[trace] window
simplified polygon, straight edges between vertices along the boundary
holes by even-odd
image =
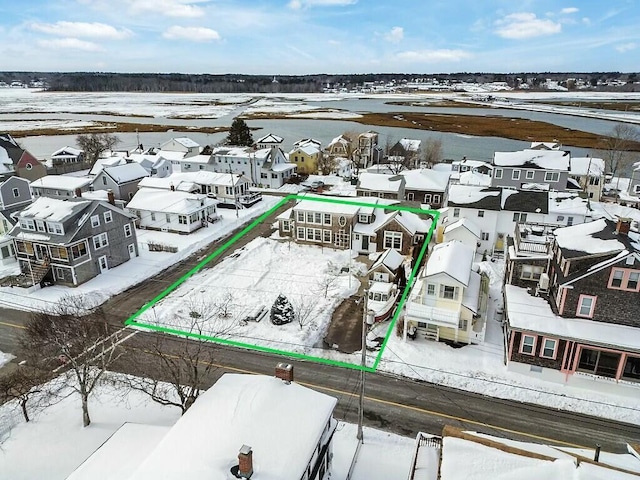
[[[326,225],[331,225],[331,215],[328,213],[324,213],[323,220],[323,224]]]
[[[555,359],[556,357],[557,340],[545,338],[543,341],[542,350],[540,356],[544,358]]]
[[[627,284],[627,289],[632,290],[638,290],[638,285],[640,276],[640,272],[631,272],[628,277]]]
[[[424,203],[431,203],[432,194],[425,194],[424,197]]]
[[[458,291],[459,291],[458,287],[456,287],[441,285],[440,288],[440,297],[446,299],[452,300],[456,300],[458,297]]]
[[[574,221],[574,217],[570,216],[569,216],[567,220],[567,226],[572,226]]]
[[[523,334],[522,337],[520,347],[520,353],[528,355],[534,355],[535,348],[536,338],[535,336]]]
[[[393,248],[397,250],[402,250],[402,232],[384,231],[384,248]]]
[[[272,172],[271,177],[272,179],[276,179],[278,178],[277,174],[273,173]]]
[[[427,284],[427,295],[430,296],[435,296],[435,284]]]
[[[513,215],[513,222],[520,223],[525,223],[527,220],[527,214],[525,213],[515,212]]]
[[[93,237],[93,241],[94,249],[97,250],[102,248],[108,245],[108,240],[107,233],[105,232]]]
[[[199,170],[204,170],[204,165],[199,165]]]
[[[460,319],[458,324],[458,328],[465,331],[468,329],[468,320],[466,319]]]
[[[313,223],[317,224],[321,224],[322,222],[322,214],[320,213],[315,213],[314,216],[314,221]]]
[[[153,222],[154,220],[155,222],[156,218],[155,212],[151,212],[150,217]]]
[[[620,354],[613,352],[608,352],[586,348],[582,348],[580,354],[578,366],[578,370],[581,371],[601,376],[612,378],[616,376],[620,360]]]
[[[555,221],[559,222],[563,222],[564,220],[564,216],[557,216],[557,220]]]
[[[31,163],[27,163],[26,165],[26,169],[29,170],[30,170],[34,167],[33,166]]]
[[[437,204],[440,203],[440,195],[436,194],[434,194],[433,197],[433,203]]]
[[[36,220],[35,222],[37,231],[40,232],[45,232],[45,226],[44,222],[40,220]]]
[[[559,180],[559,172],[545,172],[545,182],[558,182]]]
[[[534,174],[536,173],[532,170],[527,170],[526,173],[526,179],[529,180],[534,179]]]
[[[305,229],[302,227],[298,227],[297,230],[297,238],[300,240],[305,240]]]
[[[503,174],[503,170],[500,168],[496,168],[494,171],[494,178],[497,179],[502,179]]]
[[[513,170],[512,175],[512,180],[519,180],[520,178],[520,170]]]
[[[314,216],[312,212],[307,212],[306,217],[306,222],[309,223],[313,223]]]
[[[522,267],[521,277],[519,278],[526,280],[535,280],[535,281],[539,280],[544,270],[544,266],[524,265]]]
[[[282,228],[283,232],[290,232],[290,224],[288,220],[283,220],[282,223]]]
[[[111,211],[108,211],[104,212],[103,216],[105,223],[109,223],[112,222],[112,213]]]
[[[300,222],[304,222],[305,217],[304,212],[298,211],[297,214],[297,221]]]
[[[14,198],[18,198],[20,196],[19,189],[17,188],[13,188],[12,190],[13,196]]]
[[[88,252],[87,247],[85,242],[83,242],[76,245],[70,247],[71,252],[73,259],[76,259],[81,257],[87,255]]]
[[[625,264],[628,266],[633,266],[635,262],[635,258],[632,254],[631,256],[627,257],[625,261]]]
[[[453,213],[453,217],[457,218],[458,217],[460,216],[460,208],[454,208]]]
[[[640,380],[640,357],[636,357],[628,356],[625,363],[621,378],[624,380],[639,382]]]
[[[597,297],[593,296],[585,295],[580,295],[580,296],[576,313],[577,316],[581,317],[592,318],[595,305]]]
[[[365,214],[359,214],[358,219],[359,223],[369,224],[369,215]]]
[[[107,180],[106,176],[102,176],[102,181],[103,185],[107,185]]]
[[[481,217],[485,217],[484,216],[485,211],[483,210],[479,210],[477,214],[477,216],[483,218]]]
[[[331,230],[324,229],[323,232],[323,242],[326,243],[331,243],[332,241],[332,234]]]
[[[188,224],[188,220],[187,216],[183,215],[180,215],[178,216],[179,224],[186,225]]]
[[[487,232],[481,232],[481,240],[484,241],[488,241],[489,239],[489,233]]]
[[[131,224],[126,224],[123,226],[124,230],[125,237],[130,237],[132,234],[132,229]]]
[[[166,223],[171,223],[171,214],[167,213],[166,215],[165,213],[165,219]]]
[[[93,215],[95,216],[91,216],[91,224],[93,228],[100,226],[100,222],[99,215]]]
[[[610,278],[608,287],[612,289],[616,289],[630,291],[639,291],[640,279],[640,271],[627,269],[613,268]]]

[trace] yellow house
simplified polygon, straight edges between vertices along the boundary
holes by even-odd
[[[300,174],[318,174],[318,161],[321,153],[318,147],[312,144],[303,145],[297,146],[289,152],[289,162],[297,166],[297,172]]]

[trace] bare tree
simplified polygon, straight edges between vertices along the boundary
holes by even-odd
[[[602,139],[601,155],[605,162],[606,170],[612,177],[618,177],[618,185],[619,183],[619,176],[636,160],[640,146],[640,131],[632,125],[619,123],[615,125],[612,131],[607,136]]]
[[[88,405],[89,398],[99,384],[103,375],[116,360],[121,356],[123,351],[117,345],[117,336],[110,333],[105,314],[100,307],[88,308],[82,296],[64,298],[55,307],[52,312],[34,313],[27,325],[22,344],[28,357],[34,360],[33,367],[48,368],[57,363],[63,363],[58,369],[65,369],[67,386],[80,395],[82,404],[83,426],[88,426],[91,422]]]
[[[442,149],[442,141],[439,139],[429,139],[424,142],[423,143],[421,156],[424,162],[429,166],[431,166],[442,161],[443,156]]]
[[[350,162],[352,166],[352,171],[355,167],[356,177],[359,173],[359,170],[361,165],[358,156],[358,139],[359,133],[355,131],[349,131],[343,132],[342,137],[348,141],[345,145],[345,156]]]
[[[319,172],[323,175],[330,175],[335,169],[337,165],[337,160],[322,152],[320,152],[317,163],[317,168]]]
[[[0,403],[15,400],[20,407],[25,423],[30,421],[29,411],[39,411],[54,403],[57,400],[59,392],[62,387],[62,382],[57,382],[52,379],[52,373],[48,370],[43,370],[26,365],[21,365],[0,377]]]
[[[232,314],[232,309],[236,306],[235,301],[235,297],[231,291],[226,291],[214,300],[213,306],[215,311],[219,317],[226,318],[230,317]],[[204,310],[201,306],[196,306],[195,313],[200,312]]]
[[[196,338],[190,338],[186,336],[175,336],[157,332],[149,334],[151,341],[144,351],[138,351],[135,355],[136,376],[129,376],[120,380],[126,387],[147,394],[153,401],[162,405],[179,407],[183,415],[193,404],[203,389],[210,385],[211,375],[218,368],[215,356],[216,350],[214,343]],[[237,328],[237,320],[219,316],[215,307],[210,300],[198,299],[189,301],[187,306],[188,314],[180,319],[189,325],[180,329],[198,337],[203,335],[219,338],[226,338]]]
[[[120,139],[115,135],[107,133],[93,133],[89,134],[81,134],[76,137],[76,143],[85,153],[85,157],[87,161],[92,163],[95,162],[104,151],[112,150],[116,145],[120,143]]]
[[[325,273],[318,283],[318,289],[320,293],[325,297],[323,298],[328,298],[329,293],[339,279],[339,274],[338,268],[333,262],[329,261],[327,264],[327,268]]]
[[[311,315],[316,307],[317,303],[315,296],[302,296],[296,300],[293,300],[292,302],[294,309],[294,317],[300,328],[302,330],[304,326],[312,323],[312,319]]]

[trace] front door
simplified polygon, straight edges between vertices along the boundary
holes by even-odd
[[[100,273],[103,273],[108,270],[107,256],[100,256],[98,259]]]
[[[362,238],[362,250],[364,251],[368,251],[369,249],[369,236],[367,235],[363,235]]]
[[[34,244],[34,248],[37,261],[38,260],[44,260],[44,259],[48,258],[47,249],[46,245],[36,244]]]
[[[130,244],[129,246],[128,244],[128,250],[130,257],[130,259],[134,258],[136,256],[135,252],[135,248],[134,244]]]

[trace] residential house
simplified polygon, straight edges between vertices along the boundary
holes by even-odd
[[[354,151],[355,162],[362,168],[367,168],[375,163],[380,163],[383,156],[382,148],[378,144],[378,133],[373,131],[368,131],[358,135],[356,142],[356,147]]]
[[[83,163],[85,160],[85,155],[83,150],[68,146],[66,146],[57,150],[51,154],[51,164],[53,167],[70,164],[77,163]]]
[[[613,387],[619,394],[637,396],[640,383],[640,243],[640,234],[630,230],[630,221],[624,218],[614,222],[604,219],[554,230],[549,263],[549,287],[527,290],[514,284],[505,286],[505,311],[508,329],[508,369],[531,374],[543,379],[581,387],[611,392]]]
[[[350,161],[352,160],[352,155],[355,147],[350,139],[343,135],[339,135],[341,136],[336,137],[324,148],[324,152],[330,159],[345,158]]]
[[[640,197],[640,162],[637,162],[632,165],[632,173],[628,189],[628,194],[636,197]]]
[[[138,256],[138,249],[133,216],[108,202],[75,198],[64,199],[52,198],[37,198],[32,204],[17,214],[18,222],[8,234],[13,239],[24,282],[33,285],[44,282],[73,286],[81,285],[91,279]]]
[[[140,163],[132,162],[110,167],[103,167],[101,171],[91,180],[91,190],[112,190],[116,200],[130,201],[138,190],[138,185],[142,179],[149,177],[149,173]]]
[[[534,223],[517,223],[513,233],[507,237],[507,245],[505,259],[505,271],[504,280],[505,284],[512,285],[534,291],[538,293],[549,293],[549,271],[552,257],[553,231],[559,227],[555,225]]]
[[[389,149],[387,162],[394,164],[402,165],[408,168],[414,168],[418,165],[421,147],[421,140],[402,138]]]
[[[542,223],[553,224],[559,226],[569,226],[590,221],[594,218],[594,212],[593,208],[596,202],[584,197],[577,193],[573,192],[548,192],[548,213]]]
[[[456,240],[473,249],[475,255],[481,238],[482,231],[470,218],[459,218],[457,221],[447,224],[443,230],[443,241],[448,242]]]
[[[9,133],[0,134],[0,178],[6,178],[13,175],[32,181],[42,177],[47,174],[46,166],[30,153],[21,147],[13,137]]]
[[[483,161],[467,159],[465,156],[461,160],[457,161],[453,161],[451,164],[451,169],[453,173],[452,178],[457,180],[461,174],[468,172],[473,172],[485,175],[491,175],[493,169],[492,165],[488,163]]]
[[[411,332],[430,340],[445,340],[457,343],[483,343],[486,329],[486,317],[489,283],[488,277],[473,270],[474,249],[456,240],[436,245],[429,256],[426,264],[416,280],[406,303],[404,322],[404,336]]]
[[[154,177],[145,177],[139,184],[139,188],[153,188],[203,194],[218,200],[220,206],[243,204],[242,200],[246,198],[260,198],[260,194],[254,194],[249,191],[251,182],[248,178],[243,175],[204,171],[200,172],[175,173],[170,176],[162,178]]]
[[[448,222],[454,222],[461,218],[470,218],[481,230],[481,234],[479,252],[486,252],[490,254],[503,254],[505,245],[505,237],[513,231],[517,222],[531,222],[544,223],[549,208],[548,191],[531,191],[507,189],[491,187],[482,187],[454,184],[449,187],[447,202],[448,210]]]
[[[289,162],[296,165],[296,171],[300,174],[314,174],[318,173],[318,163],[322,154],[318,146],[314,143],[305,143],[294,147],[289,153],[288,156]]]
[[[174,138],[160,145],[160,152],[174,152],[181,155],[181,158],[186,158],[200,154],[200,145],[194,141],[186,137],[177,137],[179,138]],[[169,160],[173,160],[171,157]]]
[[[40,197],[61,198],[65,199],[82,196],[81,194],[90,190],[92,182],[92,178],[82,177],[78,177],[67,175],[48,175],[31,182],[30,186],[34,197]]]
[[[492,187],[503,187],[519,189],[526,187],[549,190],[566,191],[568,183],[571,156],[569,151],[553,150],[537,150],[527,149],[522,151],[512,152],[495,152],[493,160],[493,174]]]
[[[12,176],[1,182],[0,183],[0,265],[7,265],[16,263],[16,256],[12,238],[6,235],[13,227],[17,223],[13,215],[27,206],[32,202],[32,197],[29,185],[29,181],[20,177]]]
[[[337,424],[333,414],[337,402],[335,398],[295,383],[292,365],[278,364],[275,377],[226,373],[211,387],[200,395],[193,405],[171,428],[133,424],[125,424],[69,476],[67,480],[93,480],[108,471],[117,479],[142,480],[161,478],[166,480],[201,479],[224,480],[239,478],[290,480],[327,480],[332,477],[333,439]],[[138,446],[137,455],[128,455],[126,462],[113,462],[113,452],[128,449],[133,442]]]
[[[216,221],[219,217],[216,208],[218,201],[206,195],[179,191],[169,191],[162,189],[144,187],[139,189],[128,204],[126,210],[136,217],[136,226],[141,229],[157,230],[178,233],[190,233]]]
[[[262,149],[280,148],[283,141],[283,138],[277,135],[269,133],[256,141],[255,144],[257,150]]]
[[[357,197],[376,197],[388,199],[404,200],[405,196],[405,188],[406,180],[404,176],[400,175],[393,176],[389,175],[364,172],[359,175],[356,190]]]
[[[543,142],[535,141],[531,143],[529,148],[533,150],[559,150],[562,148],[562,144],[556,140],[550,142]]]
[[[415,170],[405,170],[400,173],[405,179],[404,191],[406,201],[415,202],[428,205],[433,209],[441,208],[446,200],[449,186],[450,172],[445,172],[428,169],[419,169]]]
[[[108,156],[102,156],[97,158],[89,172],[88,176],[94,177],[105,167],[111,167],[119,165],[123,165],[128,162],[125,157],[120,155],[110,155]]]
[[[374,262],[367,273],[370,282],[378,282],[395,283],[401,273],[400,271],[405,261],[405,257],[395,249],[390,248],[383,251]]]
[[[161,155],[148,153],[134,153],[129,155],[126,159],[127,162],[135,162],[139,164],[148,172],[149,176],[161,178],[165,178],[173,173],[173,163]]]
[[[605,177],[605,163],[603,159],[591,157],[572,157],[570,160],[570,178],[575,180],[578,183],[580,191],[585,193],[587,198],[599,201],[602,195]]]

